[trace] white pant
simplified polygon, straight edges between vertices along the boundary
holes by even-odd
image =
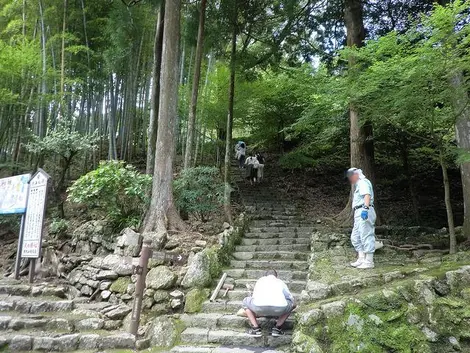
[[[263,179],[264,175],[264,164],[259,164],[257,171],[257,175],[259,180]]]
[[[351,240],[352,244],[357,252],[371,253],[375,253],[375,230],[376,214],[374,208],[370,207],[368,211],[368,219],[364,221],[361,217],[361,213],[364,208],[360,208],[354,211],[354,226],[351,235]]]

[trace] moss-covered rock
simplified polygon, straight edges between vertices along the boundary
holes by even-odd
[[[218,247],[213,247],[204,250],[194,256],[182,281],[181,285],[186,288],[190,288],[197,287],[202,288],[210,285],[215,278],[220,274],[221,266],[218,256]]]
[[[193,288],[187,293],[185,302],[184,311],[187,313],[196,313],[201,311],[203,302],[207,299],[210,293],[210,289]]]
[[[120,277],[114,281],[111,285],[109,289],[111,292],[124,294],[125,293],[127,292],[128,285],[132,283],[130,277]]]

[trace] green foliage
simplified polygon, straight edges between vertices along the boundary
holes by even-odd
[[[32,135],[32,141],[25,147],[31,152],[40,155],[51,155],[55,154],[61,156],[64,160],[69,161],[79,153],[87,151],[91,151],[95,148],[99,138],[96,133],[91,135],[84,135],[76,131],[73,131],[70,123],[65,121],[60,123],[57,129],[51,131],[42,139],[36,135]]]
[[[180,210],[193,214],[200,219],[205,221],[210,213],[214,212],[219,206],[223,204],[224,185],[220,177],[219,170],[214,167],[197,167],[187,169],[183,171],[180,177],[175,180],[174,185],[174,191],[177,205]]]
[[[99,167],[78,179],[68,190],[69,193],[68,200],[75,203],[83,204],[89,208],[96,209],[112,221],[116,227],[121,228],[125,226],[137,226],[140,222],[142,215],[148,204],[148,195],[152,180],[151,176],[139,173],[133,166],[127,165],[123,162],[113,161],[101,162]]]
[[[49,234],[52,234],[58,237],[64,236],[66,233],[69,227],[69,223],[67,220],[59,218],[60,219],[53,219],[53,220],[49,226]]]

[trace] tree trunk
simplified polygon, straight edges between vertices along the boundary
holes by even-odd
[[[110,76],[110,112],[108,120],[109,145],[108,160],[117,160],[116,134],[116,125],[117,107],[117,103],[118,81],[117,79],[115,85],[114,82],[113,73]],[[115,87],[116,85],[116,93],[115,91]]]
[[[155,31],[155,38],[153,54],[153,58],[152,89],[150,93],[151,106],[150,109],[150,117],[148,133],[147,150],[147,163],[146,174],[153,174],[153,170],[155,166],[155,152],[157,141],[158,119],[158,115],[160,103],[160,76],[162,68],[162,58],[163,36],[163,22],[165,15],[165,2],[162,1],[157,19],[157,27]]]
[[[366,123],[361,127],[358,110],[351,102],[349,106],[350,128],[350,159],[352,167],[361,168],[366,176],[373,182],[375,178],[373,170],[373,161],[374,151],[372,126]],[[363,47],[365,36],[365,30],[363,20],[363,9],[361,0],[345,0],[344,19],[347,30],[347,43],[348,47]],[[352,206],[352,188],[349,199],[345,208],[337,217],[338,221],[345,225],[352,224],[353,219]],[[352,73],[354,69],[356,61],[354,55],[349,55],[349,71]]]
[[[454,109],[458,115],[455,126],[457,145],[459,149],[466,153],[470,153],[470,114],[469,97],[464,84],[462,74],[455,76],[453,81],[453,85],[456,91],[456,98],[454,104],[455,108]],[[470,241],[470,161],[466,161],[460,165],[463,192],[464,206],[464,216],[463,233]]]
[[[448,223],[449,233],[449,251],[451,255],[457,252],[457,245],[455,231],[453,212],[451,203],[450,188],[450,184],[448,174],[447,166],[445,160],[444,155],[442,151],[440,151],[439,158],[443,176],[443,180],[445,203]]]
[[[224,181],[225,185],[224,194],[224,208],[227,221],[231,224],[232,223],[231,200],[231,193],[230,176],[231,162],[232,140],[232,131],[234,116],[234,107],[235,85],[236,63],[237,26],[237,17],[238,13],[237,2],[238,1],[234,0],[234,9],[232,28],[231,52],[230,65],[229,101],[227,120],[227,124],[225,146],[224,175]]]
[[[195,63],[194,74],[192,86],[192,92],[188,118],[187,131],[187,136],[186,149],[184,157],[184,169],[190,168],[192,160],[195,130],[196,114],[198,98],[201,68],[204,46],[204,36],[205,16],[207,0],[201,0],[200,9],[200,13]]]
[[[65,84],[65,36],[67,21],[66,23],[67,7],[67,0],[64,0],[63,20],[61,46],[61,73],[60,90],[61,100],[64,100]]]
[[[181,0],[166,0],[164,22],[161,80],[159,113],[158,118],[159,125],[156,144],[158,152],[155,158],[155,162],[151,202],[144,221],[143,228],[144,232],[156,231],[165,232],[169,229],[184,229],[184,224],[175,208],[172,188],[173,178],[173,167],[176,143],[175,139],[178,108],[178,74],[179,68],[178,64],[179,54],[180,26]]]

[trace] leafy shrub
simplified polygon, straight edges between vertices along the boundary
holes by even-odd
[[[68,190],[69,193],[68,200],[72,202],[82,204],[89,208],[95,209],[101,212],[105,215],[113,222],[116,227],[138,226],[149,201],[148,196],[152,180],[151,176],[139,173],[133,166],[127,165],[123,162],[113,161],[101,162],[98,168],[79,178]]]
[[[49,226],[49,233],[57,236],[60,237],[66,234],[67,230],[68,230],[69,224],[65,219],[58,218],[53,220]]]
[[[224,184],[220,177],[219,170],[214,167],[198,167],[186,169],[182,172],[181,176],[174,181],[174,191],[177,205],[180,210],[194,215],[205,222],[210,213],[214,212],[217,208],[223,204]]]

